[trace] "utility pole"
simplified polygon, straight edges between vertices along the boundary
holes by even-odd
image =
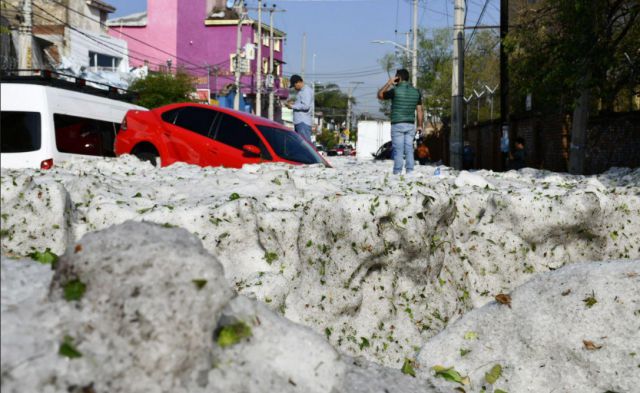
[[[452,84],[452,116],[450,142],[450,165],[454,168],[459,170],[462,169],[463,133],[463,110],[464,106],[463,102],[464,96],[464,30],[465,0],[455,0],[455,11],[453,61]]]
[[[269,120],[274,120],[274,92],[275,86],[274,65],[274,43],[275,45],[274,36],[273,15],[277,6],[273,3],[271,9],[269,10],[270,14],[270,42],[269,73],[270,82],[269,91],[269,99],[268,116]]]
[[[211,73],[211,66],[208,64],[206,64],[207,74],[207,88],[209,96],[207,98],[207,104],[210,104],[211,102],[211,83],[210,79]]]
[[[238,12],[239,16],[237,28],[236,54],[235,61],[235,83],[236,89],[234,101],[234,109],[239,110],[240,105],[241,83],[241,58],[242,32],[242,24],[244,20],[245,16],[245,11],[244,7],[241,3],[238,7]]]
[[[261,117],[262,103],[262,0],[258,0],[258,34],[256,70],[257,71],[256,80],[256,115]]]
[[[410,38],[411,32],[406,32],[405,35],[405,46],[408,50],[410,47]],[[405,51],[404,59],[404,63],[408,68],[408,65],[410,61],[409,57],[410,53],[409,51]]]
[[[314,99],[312,103],[312,110],[311,108],[312,114],[312,125],[316,124],[315,123],[315,77],[316,73],[315,69],[316,59],[316,53],[313,53],[312,60],[312,90],[314,95]]]
[[[33,39],[32,32],[32,0],[24,0],[22,11],[23,16],[23,20],[19,27],[20,49],[20,53],[18,61],[18,69],[22,70],[33,69],[32,62],[33,62],[32,55],[32,43]]]
[[[301,76],[303,80],[305,79],[305,75],[306,55],[306,41],[307,37],[306,33],[307,32],[303,33],[302,50],[301,69]]]
[[[276,4],[272,4],[271,8],[269,9],[270,19],[270,42],[269,46],[270,50],[269,61],[269,98],[268,117],[270,120],[274,120],[274,106],[275,96],[274,98],[275,90],[274,59],[274,47],[275,43],[274,32],[274,23],[273,16],[275,12],[285,12],[285,10],[276,10]]]
[[[418,0],[413,0],[413,41],[412,64],[412,85],[417,88],[417,52],[418,18]]]
[[[218,98],[218,94],[217,83],[219,70],[218,66],[214,66],[214,92],[216,99]]]

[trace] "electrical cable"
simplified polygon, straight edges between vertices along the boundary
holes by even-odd
[[[104,42],[76,28],[61,20],[35,4],[32,6],[36,8],[55,19],[48,18],[40,14],[35,13],[33,14],[41,18],[50,22],[54,22],[57,21],[64,24],[64,25],[72,30],[77,32],[83,36],[96,43],[118,54],[144,62],[147,59],[142,59],[132,55],[126,52],[122,52],[123,47],[115,47]],[[149,63],[158,66],[162,66],[161,64]]]
[[[464,51],[465,52],[467,51],[474,37],[478,27],[482,21],[484,15],[486,11],[487,7],[489,3],[489,0],[485,0],[485,2],[481,12],[473,29],[470,37],[465,46]]]
[[[201,66],[179,57],[175,54],[173,54],[130,35],[123,32],[112,26],[106,26],[110,29],[116,31],[121,34],[133,40],[138,42],[151,48],[159,51],[185,63],[190,64],[196,67],[205,68],[206,70],[206,67]],[[98,23],[102,23],[100,21],[92,18],[72,8],[65,4],[61,3],[57,0],[49,0],[85,18]]]

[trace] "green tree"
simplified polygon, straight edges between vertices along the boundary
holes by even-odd
[[[139,94],[139,98],[136,104],[149,108],[154,108],[172,103],[185,102],[193,102],[192,95],[195,91],[195,82],[194,78],[183,71],[179,70],[175,75],[167,73],[157,73],[149,74],[146,78],[135,80],[129,87],[130,90]]]
[[[524,10],[517,21],[518,28],[511,30],[505,44],[510,57],[511,94],[518,100],[528,93],[532,94],[539,109],[546,110],[557,108],[563,111],[575,109],[579,97],[584,91],[598,98],[603,109],[612,111],[621,93],[632,92],[639,82],[638,67],[640,63],[640,25],[639,21],[640,3],[636,0],[545,0],[538,7]]]
[[[569,170],[573,173],[583,173],[587,123],[590,115],[599,107],[605,110],[613,110],[621,94],[633,91],[639,83],[637,66],[640,62],[640,51],[637,46],[640,41],[640,3],[636,0],[545,0],[537,6],[524,10],[516,22],[519,27],[510,32],[505,43],[510,56],[510,76],[512,88],[510,92],[515,100],[520,100],[526,93],[532,93],[538,110],[573,111],[571,137],[572,150],[570,156]]]
[[[321,111],[324,115],[325,121],[333,120],[338,124],[342,123],[346,119],[348,96],[348,94],[342,91],[338,85],[333,83],[328,83],[326,84],[316,84],[315,89],[315,105],[316,111]],[[351,98],[352,105],[356,103],[355,98]]]
[[[436,114],[442,118],[450,118],[451,114],[452,45],[451,29],[437,29],[430,32],[419,30],[418,53],[418,88],[423,92],[423,104],[426,111],[430,114]],[[466,96],[473,94],[473,90],[484,91],[486,84],[493,89],[499,83],[499,39],[497,32],[487,31],[479,31],[467,45],[465,53],[465,90]],[[403,64],[398,60],[391,64],[392,54],[389,54],[379,61],[386,72],[389,66],[396,67]],[[481,108],[481,120],[489,119],[490,110],[483,97]],[[388,102],[382,101],[381,106],[381,111],[388,115]],[[499,117],[499,107],[494,104],[494,118]]]
[[[338,137],[337,132],[331,131],[327,129],[324,129],[317,137],[317,141],[324,146],[327,150],[333,148],[338,142]]]

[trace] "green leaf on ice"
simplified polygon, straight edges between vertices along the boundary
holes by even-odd
[[[587,308],[591,308],[593,306],[597,303],[597,299],[595,298],[595,294],[592,290],[592,294],[588,296],[584,299],[582,300],[585,304]]]
[[[240,198],[240,195],[237,193],[232,193],[229,198],[230,201],[236,200]]]
[[[234,324],[225,326],[221,329],[218,336],[216,341],[219,346],[224,348],[230,346],[237,344],[242,339],[250,337],[252,333],[251,329],[245,322],[241,321]]]
[[[362,348],[370,347],[370,344],[367,338],[363,337],[361,337],[361,341],[359,345],[360,350],[364,349]]]
[[[473,331],[469,331],[465,333],[464,338],[466,340],[474,340],[478,339],[478,334],[475,332]]]
[[[444,378],[446,380],[464,385],[468,385],[470,382],[468,377],[462,375],[452,367],[446,367],[437,365],[431,368],[435,371],[435,377]]]
[[[203,279],[193,279],[192,281],[198,290],[202,289],[207,283],[207,280]]]
[[[495,364],[489,372],[485,374],[485,381],[490,384],[495,384],[495,382],[499,379],[502,374],[502,368],[500,364]]]
[[[86,285],[81,280],[75,279],[66,283],[63,288],[65,300],[70,301],[75,301],[80,300],[83,296],[86,290]]]
[[[410,375],[416,378],[416,374],[413,365],[414,361],[410,359],[406,358],[405,358],[401,371],[403,374]]]
[[[64,339],[59,348],[59,355],[72,359],[82,357],[82,353],[78,351],[75,347],[73,343],[73,338],[69,336],[65,336]]]
[[[274,261],[278,259],[278,254],[274,252],[272,252],[266,251],[264,257],[264,258],[268,264],[272,264]]]
[[[29,255],[30,258],[40,263],[44,264],[48,264],[55,265],[59,258],[55,253],[51,252],[49,248],[48,248],[43,252],[41,252],[37,251],[30,254]]]

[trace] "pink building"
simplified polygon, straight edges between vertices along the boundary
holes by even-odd
[[[180,67],[198,78],[198,88],[204,89],[209,88],[212,94],[217,94],[226,85],[235,82],[233,59],[236,53],[238,22],[238,16],[234,11],[216,7],[211,0],[153,0],[148,2],[148,11],[109,20],[110,35],[128,41],[130,64],[134,66],[148,65],[151,70],[165,70],[169,67],[173,69]],[[258,65],[262,64],[263,75],[262,79],[264,84],[268,70],[270,45],[273,45],[276,95],[282,99],[288,96],[288,86],[282,77],[283,45],[284,33],[274,28],[274,43],[269,37],[271,27],[263,22],[262,59],[257,59],[258,31],[258,21],[249,18],[243,21],[241,29],[241,39],[242,47],[252,43],[255,47],[255,59],[250,62],[250,70],[241,77],[242,91],[252,103],[256,90],[256,76]],[[268,12],[264,12],[263,17],[268,22]]]

